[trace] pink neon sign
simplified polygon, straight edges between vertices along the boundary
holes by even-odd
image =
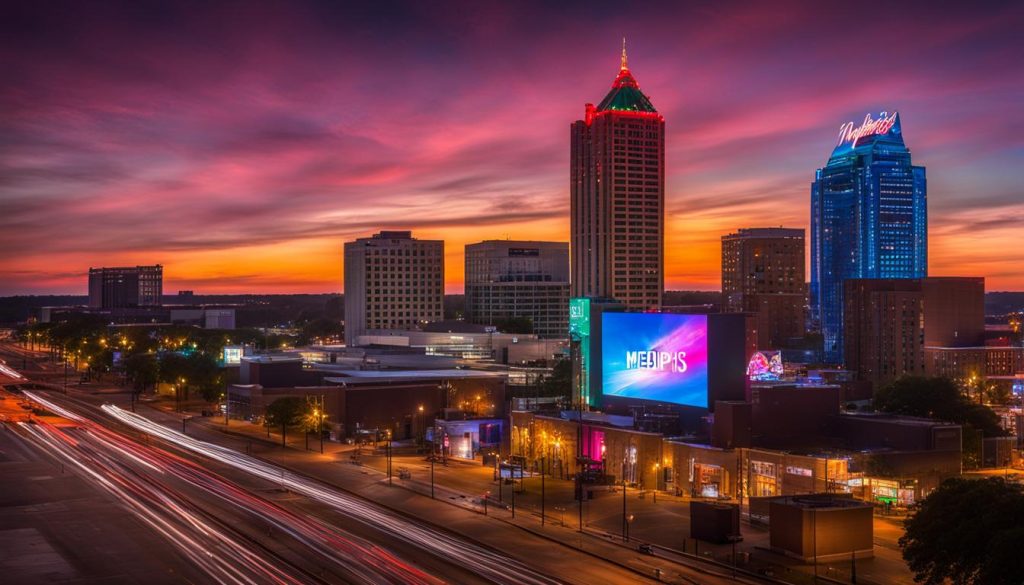
[[[898,112],[894,112],[891,116],[886,113],[881,111],[879,119],[872,119],[871,114],[866,114],[864,121],[859,127],[854,128],[854,122],[847,122],[840,127],[839,136],[837,145],[841,145],[845,142],[852,142],[852,147],[856,147],[860,138],[873,135],[885,134],[889,132],[895,124]]]

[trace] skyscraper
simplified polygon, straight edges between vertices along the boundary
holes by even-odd
[[[812,317],[819,325],[824,338],[824,354],[827,361],[837,363],[843,358],[843,293],[845,280],[857,278],[888,279],[917,278],[927,276],[927,216],[925,167],[912,165],[910,152],[904,142],[899,114],[882,112],[877,120],[868,113],[860,127],[851,122],[841,125],[838,142],[826,166],[817,170],[811,189],[811,296]]]
[[[162,305],[162,265],[151,266],[89,268],[89,308],[113,309],[158,306]]]
[[[663,294],[664,232],[664,120],[641,90],[628,67],[624,44],[620,68],[609,92],[597,107],[587,103],[584,118],[571,125],[571,256],[572,296],[613,298],[632,309],[660,309]]]
[[[722,279],[723,311],[728,312],[745,312],[755,315],[758,349],[777,349],[785,347],[788,340],[803,336],[805,324],[806,285],[805,276],[805,234],[804,229],[776,228],[741,228],[737,232],[722,237]]]
[[[371,237],[345,243],[344,258],[345,341],[347,345],[356,345],[358,336],[366,334],[368,330],[393,329],[416,329],[427,323],[443,320],[444,272],[444,248],[442,240],[421,240],[413,238],[410,231],[382,231]]]
[[[493,326],[504,319],[525,318],[531,321],[533,333],[543,337],[565,338],[568,334],[569,286],[569,245],[564,242],[490,240],[465,246],[465,299],[466,321]]]

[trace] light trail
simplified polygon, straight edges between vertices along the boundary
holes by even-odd
[[[26,396],[52,411],[77,422],[86,434],[96,445],[84,445],[66,433],[49,425],[40,425],[40,430],[30,429],[37,438],[41,438],[43,433],[50,435],[48,447],[56,436],[68,445],[85,451],[86,460],[101,459],[108,466],[117,464],[109,460],[106,453],[115,452],[144,467],[160,474],[169,474],[218,498],[234,507],[259,518],[301,543],[344,570],[346,581],[371,584],[384,583],[419,585],[439,585],[442,581],[411,566],[384,549],[362,540],[313,518],[298,515],[247,491],[188,460],[158,448],[142,445],[57,405],[52,401],[26,391]],[[205,534],[210,528],[206,523],[195,521],[193,516],[187,514],[182,516],[197,530]],[[67,456],[67,450],[59,450],[62,455]],[[76,466],[81,467],[80,461],[75,459]]]
[[[198,440],[153,422],[139,415],[108,404],[102,407],[104,411],[117,420],[136,429],[160,438],[176,446],[204,456],[287,488],[329,506],[370,527],[383,530],[437,556],[453,560],[483,577],[497,583],[540,585],[552,585],[559,582],[535,571],[523,563],[493,550],[397,515],[383,507],[299,475],[289,473],[285,469],[221,446]]]
[[[271,583],[288,585],[304,583],[252,552],[252,547],[238,541],[204,518],[183,501],[167,491],[161,490],[154,483],[124,472],[117,463],[97,453],[90,453],[66,433],[49,425],[19,423],[20,428],[49,452],[81,472],[81,477],[108,492],[145,524],[161,535],[183,555],[218,583],[232,585]]]

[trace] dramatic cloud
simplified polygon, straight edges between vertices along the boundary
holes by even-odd
[[[915,162],[928,167],[931,232],[931,274],[985,275],[992,290],[1024,287],[1017,227],[1024,218],[1020,171],[1024,166],[1024,75],[1019,40],[1024,8],[1011,2],[937,9],[935,4],[725,3],[652,4],[627,10],[620,4],[591,2],[557,8],[499,3],[303,3],[27,3],[8,8],[0,33],[0,292],[83,292],[89,265],[164,263],[166,288],[216,292],[341,290],[342,242],[383,229],[412,229],[418,236],[445,239],[449,291],[461,290],[463,245],[488,238],[568,239],[568,125],[603,97],[616,71],[620,37],[629,37],[631,70],[667,120],[667,285],[671,288],[718,288],[719,237],[735,228],[762,225],[807,226],[810,181],[831,150],[839,125],[871,111],[899,109]]]

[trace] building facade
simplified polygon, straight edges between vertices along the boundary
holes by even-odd
[[[467,245],[465,249],[465,320],[475,324],[495,325],[507,319],[523,318],[531,320],[533,333],[545,338],[565,338],[568,332],[569,273],[569,245],[561,242],[519,241],[502,241],[493,240]]]
[[[361,238],[344,245],[344,261],[345,340],[347,345],[353,345],[358,337],[372,330],[389,329],[417,329],[427,323],[443,319],[444,276],[444,245],[442,240],[421,240],[413,238],[410,231],[383,231],[368,238]]]
[[[745,228],[722,237],[722,282],[723,310],[727,312],[746,312],[756,315],[757,339],[758,349],[774,349],[785,347],[789,339],[803,336],[805,327],[806,282],[805,277],[805,233],[803,229],[779,228]]]
[[[138,307],[154,307],[162,305],[162,265],[119,267],[89,268],[89,308],[116,309]]]
[[[949,371],[949,363],[944,356],[958,355],[967,356],[969,352],[930,351],[930,348],[965,349],[984,345],[984,279],[979,277],[930,277],[919,279],[856,279],[846,281],[844,296],[844,364],[862,379],[872,382],[876,389],[904,375],[924,375],[940,371]],[[975,373],[980,376],[985,369],[979,369]]]
[[[899,115],[882,112],[877,120],[869,114],[858,128],[851,122],[841,126],[838,143],[825,167],[818,169],[811,187],[811,300],[812,316],[824,336],[824,356],[827,362],[837,363],[843,358],[843,305],[844,281],[856,278],[886,279],[919,278],[927,276],[927,216],[925,167],[912,165],[910,151],[904,143]]]
[[[924,304],[920,281],[908,279],[854,279],[845,281],[844,304],[844,365],[857,373],[860,379],[870,381],[876,389],[906,375],[925,375],[924,342]]]
[[[624,48],[620,70],[609,92],[598,106],[587,104],[584,118],[571,125],[571,235],[572,297],[614,298],[630,309],[646,310],[660,308],[663,294],[665,157],[664,119],[641,91],[627,64]]]

